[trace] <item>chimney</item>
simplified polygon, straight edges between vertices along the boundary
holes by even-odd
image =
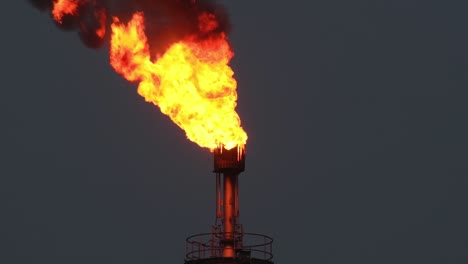
[[[273,264],[272,245],[273,239],[267,236],[253,233],[245,233],[239,219],[238,186],[238,180],[240,173],[244,171],[245,167],[245,146],[238,146],[228,150],[222,146],[218,146],[214,151],[214,172],[216,176],[216,220],[212,228],[210,233],[204,233],[191,236],[186,239],[186,251],[185,264]]]

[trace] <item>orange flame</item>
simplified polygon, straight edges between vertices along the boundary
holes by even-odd
[[[152,60],[149,45],[144,29],[144,18],[143,13],[135,13],[131,21],[126,25],[120,22],[118,18],[113,18],[110,54],[110,63],[116,71],[129,81],[139,81],[138,93],[148,101],[158,106],[163,113],[167,115],[180,127],[185,131],[188,138],[202,147],[213,149],[220,145],[224,145],[227,150],[237,146],[242,146],[246,143],[247,135],[240,125],[240,119],[235,110],[237,97],[236,88],[237,84],[233,76],[233,71],[228,64],[233,55],[224,33],[218,33],[213,37],[198,41],[194,36],[173,44],[165,53]],[[207,33],[218,26],[214,15],[203,13],[199,19],[199,28],[202,33]]]
[[[52,15],[57,22],[62,23],[63,16],[66,15],[75,15],[77,14],[79,5],[81,1],[79,0],[56,0],[53,5]]]

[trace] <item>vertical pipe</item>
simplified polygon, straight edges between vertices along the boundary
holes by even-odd
[[[222,217],[221,206],[221,177],[220,173],[216,173],[216,217],[218,218]]]
[[[233,227],[236,227],[239,215],[239,209],[238,192],[238,175],[237,173],[234,177],[234,201],[235,209],[234,207],[235,219],[235,226]]]
[[[235,196],[234,198],[235,192],[235,178],[236,174],[230,173],[225,173],[224,176],[224,238],[223,257],[231,258],[235,257],[234,240],[235,216]]]

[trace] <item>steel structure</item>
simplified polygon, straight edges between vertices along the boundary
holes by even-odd
[[[191,236],[186,239],[186,249],[185,264],[273,264],[272,245],[273,239],[267,236],[253,233],[245,233],[239,219],[238,186],[238,175],[245,170],[245,146],[239,146],[229,150],[225,149],[222,145],[214,150],[214,172],[216,175],[216,220],[210,232]]]

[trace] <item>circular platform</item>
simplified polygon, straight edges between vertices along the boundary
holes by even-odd
[[[254,258],[244,258],[246,259],[240,258],[205,258],[207,259],[187,260],[186,259],[185,264],[273,264],[273,262],[269,260],[258,259]]]
[[[251,233],[236,233],[228,235],[233,238],[230,245],[235,250],[235,257],[227,257],[223,256],[223,251],[225,244],[225,238],[227,233],[219,232],[214,232],[212,233],[204,233],[191,236],[186,239],[186,254],[185,263],[188,264],[272,264],[273,255],[272,252],[272,246],[273,240],[271,237],[259,234]]]

